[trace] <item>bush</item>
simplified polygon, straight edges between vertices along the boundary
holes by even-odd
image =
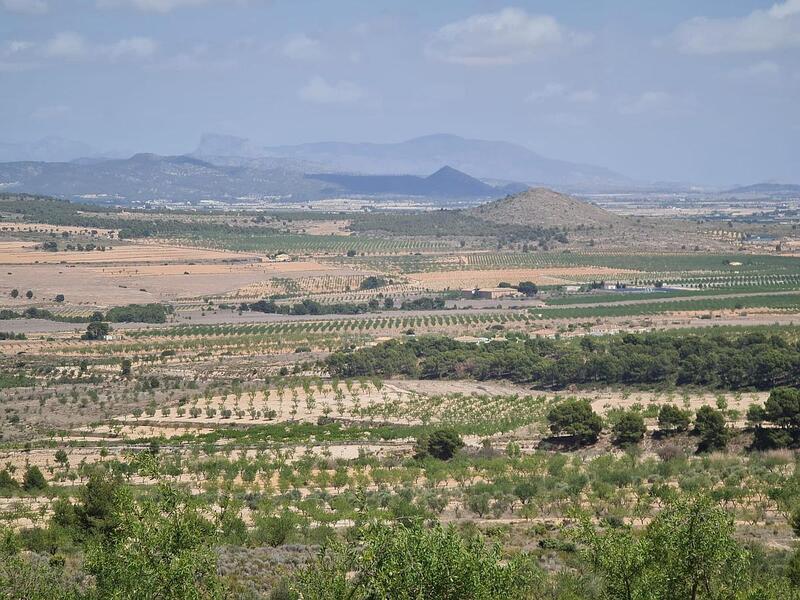
[[[109,334],[110,330],[108,323],[92,321],[88,324],[86,332],[82,335],[81,339],[86,340],[102,340]]]
[[[416,454],[418,458],[431,457],[441,460],[449,460],[455,455],[458,450],[464,446],[464,442],[456,431],[451,429],[438,429],[427,435],[418,438],[416,446]]]
[[[659,429],[664,433],[668,435],[678,432],[687,430],[690,423],[690,412],[679,408],[675,405],[667,404],[660,407],[658,415],[658,421]]]
[[[703,406],[696,412],[695,427],[694,432],[700,437],[699,451],[706,451],[721,450],[726,447],[730,437],[730,433],[726,426],[724,414],[720,411],[709,406]]]
[[[285,510],[278,515],[262,516],[255,517],[255,528],[251,535],[253,542],[259,545],[265,545],[274,547],[282,545],[288,542],[298,528],[299,520],[298,516],[288,510]]]
[[[646,428],[643,417],[639,411],[628,410],[622,414],[613,427],[614,440],[616,444],[622,447],[628,447],[639,443],[642,439],[646,431]]]
[[[0,495],[12,493],[20,488],[19,484],[10,474],[7,469],[3,469],[0,473]]]
[[[361,290],[371,290],[379,288],[385,286],[387,282],[383,278],[375,276],[368,276],[361,282],[360,287]]]
[[[593,410],[589,401],[584,399],[569,398],[551,408],[547,415],[550,429],[554,435],[566,434],[575,438],[578,444],[583,445],[595,443],[602,429],[602,419]]]
[[[35,465],[31,465],[26,470],[23,477],[23,490],[30,492],[46,489],[48,486],[47,482],[39,468]]]
[[[361,532],[360,543],[350,546],[341,542],[334,542],[324,549],[316,561],[299,573],[292,587],[296,596],[308,600],[366,600],[374,598],[463,600],[514,600],[527,598],[541,575],[528,556],[520,555],[507,559],[501,555],[499,547],[489,545],[479,536],[464,538],[454,529],[437,525],[428,530],[420,526],[401,527],[375,526]]]

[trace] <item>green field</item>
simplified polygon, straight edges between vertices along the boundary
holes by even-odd
[[[679,298],[670,301],[604,306],[586,306],[531,309],[531,313],[538,319],[581,318],[652,315],[678,311],[696,311],[741,310],[759,308],[764,308],[782,310],[800,310],[800,294],[787,294],[785,295],[763,295],[726,298],[683,299]]]

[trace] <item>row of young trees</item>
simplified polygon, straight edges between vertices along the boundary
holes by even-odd
[[[295,315],[345,315],[362,314],[382,310],[390,310],[396,307],[394,299],[387,297],[380,301],[377,297],[363,303],[342,302],[334,303],[324,303],[308,298],[292,304],[279,304],[272,300],[261,300],[251,303],[240,303],[239,311],[248,311]],[[417,299],[403,301],[399,310],[441,310],[445,308],[445,300],[441,298],[422,297]]]
[[[285,574],[269,598],[301,600],[439,599],[452,600],[540,599],[565,600],[659,600],[669,598],[699,600],[795,600],[800,597],[800,555],[796,552],[778,565],[736,541],[733,517],[706,495],[680,495],[671,500],[639,531],[620,523],[597,524],[578,508],[566,522],[564,532],[578,550],[569,568],[551,572],[541,569],[535,555],[520,551],[509,556],[477,532],[467,533],[427,521],[412,514],[394,523],[378,523],[357,513],[354,527],[344,536],[332,536],[309,563]],[[242,597],[232,581],[219,574],[216,546],[245,527],[226,502],[214,517],[195,498],[162,481],[146,494],[136,494],[116,477],[97,474],[81,489],[75,501],[59,500],[53,518],[54,526],[69,537],[84,561],[78,563],[82,577],[67,576],[64,556],[55,554],[43,561],[21,551],[21,537],[7,529],[0,535],[0,597],[36,600],[97,600],[109,598],[183,600],[211,600]],[[141,475],[157,475],[155,458],[145,455],[138,461]],[[264,542],[281,545],[287,537],[276,528],[277,536]],[[280,517],[291,530],[292,520]]]

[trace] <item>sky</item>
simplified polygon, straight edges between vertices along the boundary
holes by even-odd
[[[237,135],[271,146],[324,140],[393,142],[436,132],[520,143],[545,156],[600,165],[641,180],[724,184],[775,181],[800,183],[800,0],[769,2],[738,0],[552,0],[505,2],[490,0],[89,0],[0,0],[0,141],[30,141],[52,135],[86,142],[102,151],[123,154],[145,151],[173,155],[192,151],[204,131]]]

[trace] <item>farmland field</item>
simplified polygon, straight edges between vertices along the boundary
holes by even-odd
[[[561,577],[580,587],[598,579],[575,568],[587,543],[577,525],[646,536],[649,524],[689,503],[693,510],[723,510],[733,543],[762,552],[772,578],[782,577],[794,557],[797,466],[795,421],[774,421],[768,407],[800,386],[800,259],[775,252],[614,252],[586,249],[491,250],[486,238],[375,236],[348,229],[357,219],[280,214],[260,219],[209,213],[195,216],[158,214],[152,236],[142,234],[135,214],[91,216],[115,226],[95,230],[63,224],[10,225],[0,231],[4,276],[0,282],[0,394],[3,398],[0,455],[0,522],[25,552],[66,558],[65,572],[81,568],[99,532],[78,517],[97,488],[141,502],[159,499],[156,489],[171,490],[214,531],[210,546],[221,581],[254,597],[272,598],[286,582],[319,568],[319,550],[384,526],[397,533],[442,523],[462,535],[500,544],[505,560],[533,560],[547,587]],[[473,298],[466,291],[477,287],[495,290],[497,298]],[[125,229],[138,235],[120,240],[111,234]],[[106,250],[86,250],[88,244],[107,244]]]

